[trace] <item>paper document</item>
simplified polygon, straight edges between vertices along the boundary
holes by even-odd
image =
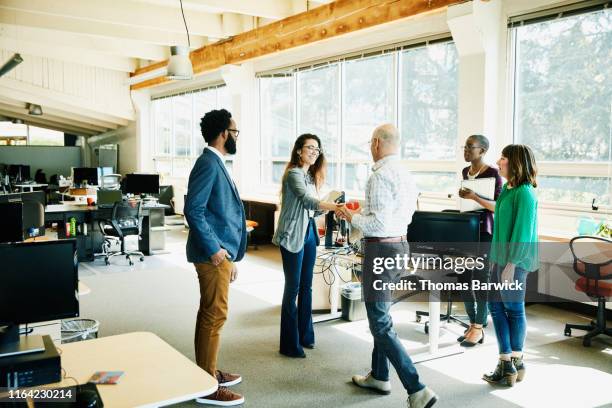
[[[491,177],[492,178],[483,178],[468,180],[462,180],[461,184],[461,188],[466,188],[471,190],[481,197],[490,200],[494,200],[495,184],[495,178]],[[459,198],[459,202],[460,212],[463,212],[479,210],[484,208],[474,200]]]

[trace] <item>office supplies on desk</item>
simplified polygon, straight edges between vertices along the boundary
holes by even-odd
[[[89,382],[96,384],[118,384],[121,378],[124,373],[123,371],[98,371],[90,378]]]
[[[483,178],[467,180],[462,180],[461,184],[461,188],[466,188],[472,190],[478,195],[488,200],[494,200],[495,184],[495,178],[491,177],[492,178]],[[460,212],[476,211],[484,208],[474,200],[459,198]]]

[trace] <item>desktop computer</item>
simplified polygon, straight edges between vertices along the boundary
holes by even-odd
[[[98,178],[98,174],[99,170],[97,167],[84,167],[78,168],[76,167],[72,169],[73,173],[72,176],[73,184],[76,186],[84,185],[85,184],[94,186],[99,184]]]
[[[159,180],[159,174],[126,174],[125,192],[127,194],[140,194],[153,195],[158,196],[160,191]]]
[[[76,254],[76,241],[71,239],[62,240],[22,243],[0,244],[0,258],[3,262],[2,281],[0,288],[0,387],[25,387],[60,381],[60,359],[50,338],[41,336],[19,336],[19,325],[75,317],[79,316],[78,283],[78,264]]]

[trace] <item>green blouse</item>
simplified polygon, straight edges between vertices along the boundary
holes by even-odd
[[[495,206],[493,233],[490,258],[490,262],[503,266],[510,262],[529,272],[537,270],[539,265],[537,222],[537,197],[533,187],[529,182],[513,188],[508,188],[506,183],[503,187]]]

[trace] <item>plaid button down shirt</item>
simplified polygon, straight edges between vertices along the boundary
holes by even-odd
[[[351,224],[360,229],[365,237],[394,237],[406,235],[408,226],[416,209],[417,191],[416,185],[410,172],[400,161],[398,155],[391,155],[377,161],[372,168],[373,172],[367,182],[366,189],[365,204],[361,213],[353,215]]]

